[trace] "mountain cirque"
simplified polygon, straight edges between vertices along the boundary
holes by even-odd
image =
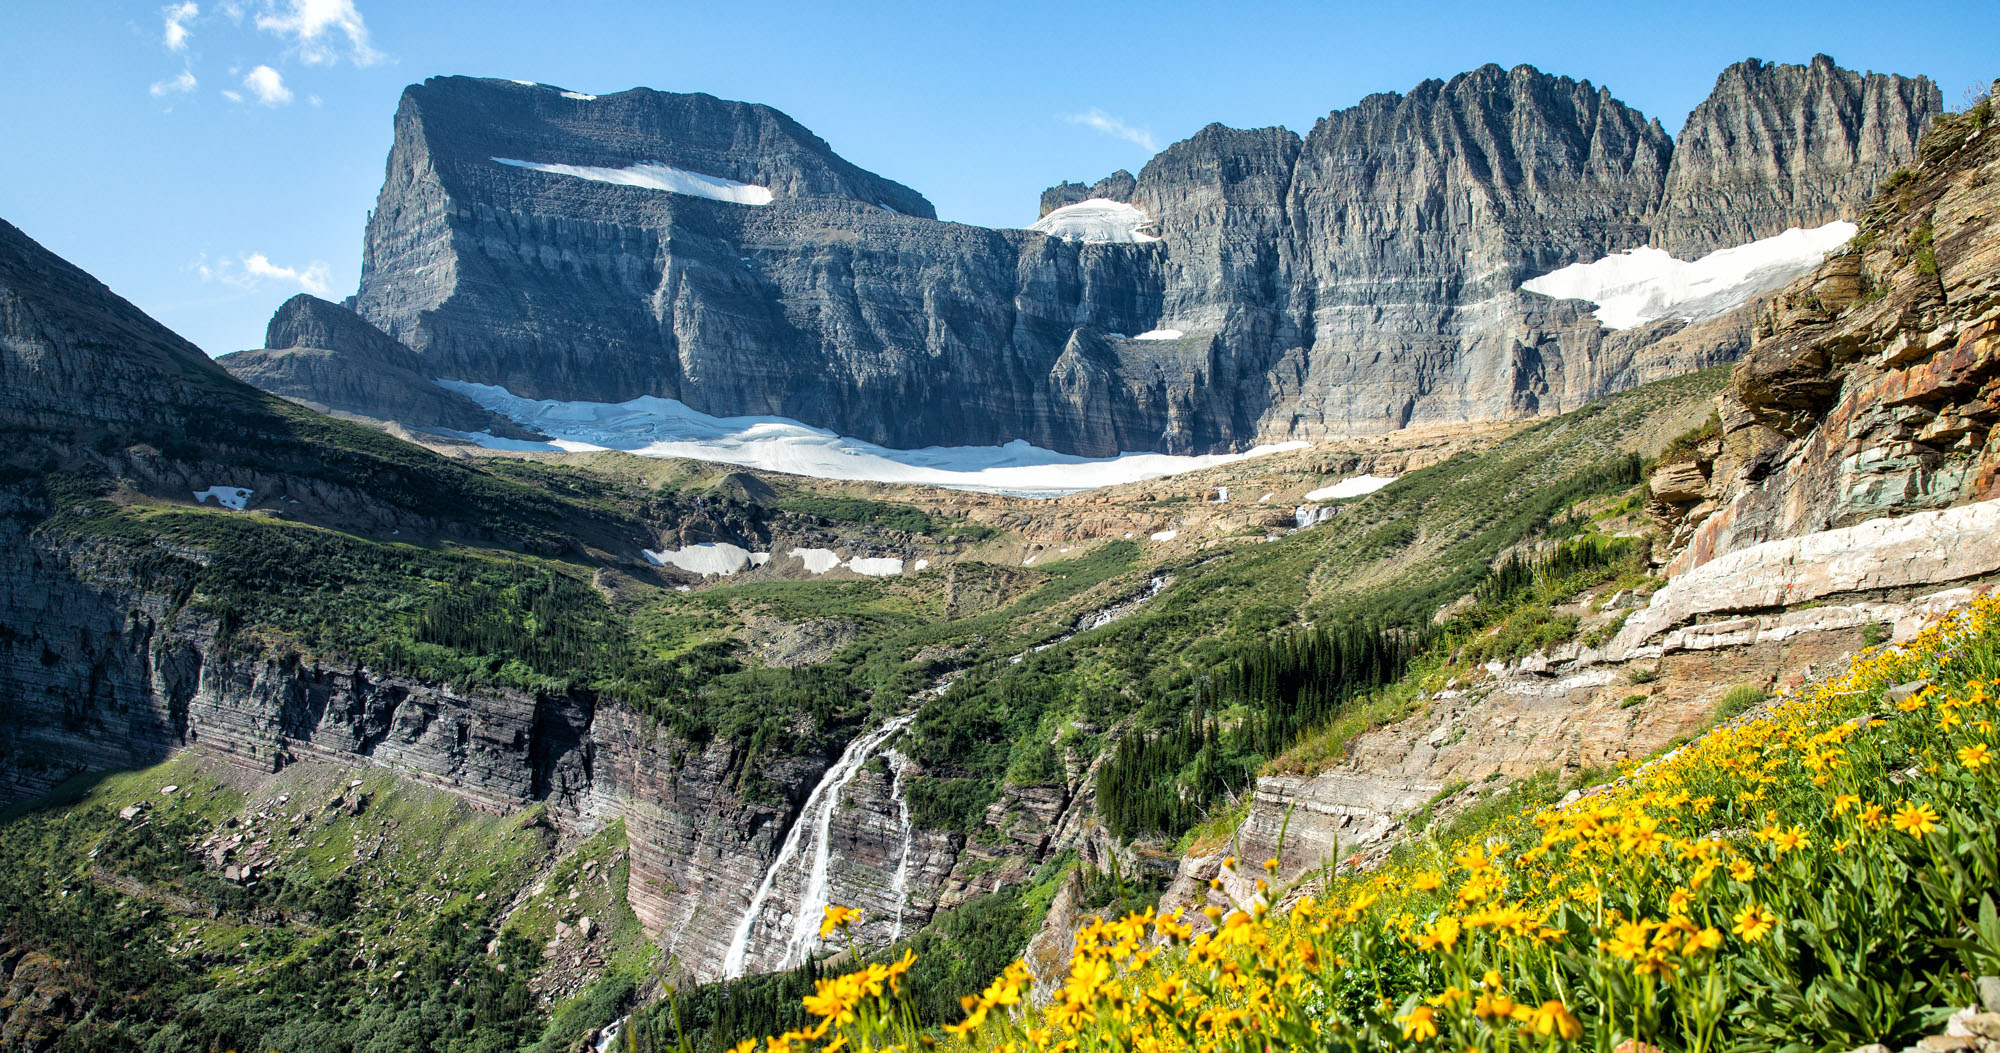
[[[1658,124],[1586,82],[1493,65],[1331,113],[1307,133],[1211,126],[1166,149],[1140,170],[1045,192],[1041,212],[1099,197],[1137,205],[1155,239],[1112,244],[942,222],[921,194],[853,167],[797,123],[768,107],[638,89],[600,98],[512,81],[435,78],[404,92],[380,200],[369,221],[355,314],[415,352],[385,380],[378,340],[304,351],[281,347],[224,358],[237,375],[293,397],[407,425],[466,429],[475,407],[402,392],[424,376],[497,385],[523,397],[615,403],[653,394],[714,414],[778,414],[894,448],[1024,441],[1066,453],[1213,452],[1261,440],[1370,434],[1409,426],[1559,413],[1612,390],[1739,356],[1749,337],[1741,319],[1605,330],[1582,304],[1520,293],[1522,280],[1646,243],[1688,255],[1858,213],[1879,179],[1914,156],[1917,135],[1942,104],[1929,79],[1846,72],[1822,55],[1804,67],[1744,61],[1726,70],[1675,144]]]

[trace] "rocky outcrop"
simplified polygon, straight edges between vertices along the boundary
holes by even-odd
[[[1856,213],[1882,167],[1908,161],[1916,131],[1938,106],[1928,80],[1856,75],[1817,60],[1810,68],[1746,63],[1727,72],[1689,134],[1703,146],[1684,161],[1660,126],[1589,83],[1494,65],[1329,114],[1305,138],[1283,129],[1208,128],[1160,153],[1139,172],[1050,188],[1042,212],[1096,196],[1135,204],[1159,239],[1115,245],[941,223],[914,193],[856,170],[795,124],[769,108],[639,90],[596,98],[510,82],[438,77],[405,92],[386,179],[367,234],[357,312],[420,355],[422,376],[499,385],[520,396],[616,403],[652,394],[718,414],[778,414],[895,447],[1026,442],[1078,454],[1211,451],[1274,438],[1317,438],[1564,411],[1618,388],[1737,356],[1748,335],[1741,322],[1607,331],[1579,305],[1518,292],[1523,279],[1666,237],[1683,246]],[[597,181],[578,173],[649,163],[770,191],[767,205]],[[262,374],[329,388],[303,396],[333,406],[363,386],[280,365],[285,352],[257,359]],[[1719,143],[1754,126],[1757,159],[1723,174]],[[382,418],[410,407],[374,402],[351,409]],[[1721,204],[1699,193],[1725,174],[1729,190]],[[547,172],[494,159],[570,167]]]
[[[1121,169],[1093,184],[1066,181],[1044,191],[1041,197],[1039,216],[1045,216],[1056,209],[1091,199],[1103,199],[1128,202],[1132,199],[1136,186],[1135,177],[1127,170]]]
[[[1867,200],[1884,177],[1914,158],[1917,139],[1930,117],[1942,112],[1941,93],[1929,80],[1844,70],[1823,54],[1801,67],[1750,60],[1723,71],[1711,95],[1692,111],[1675,147],[1652,243],[1684,259],[1780,233],[1790,226],[1809,227],[1855,216],[1855,206]]]
[[[1664,518],[1678,541],[1669,569],[1677,574],[1762,543],[1892,515],[2000,498],[2000,338],[2000,149],[1988,119],[1979,110],[1943,118],[1924,142],[1922,162],[1877,197],[1852,247],[1779,295],[1759,323],[1764,336],[1737,367],[1719,407],[1720,438],[1688,455],[1687,466],[1710,480],[1695,503],[1680,502]]]
[[[1654,594],[1647,607],[1633,613],[1610,646],[1613,652],[1636,649],[1671,628],[1708,615],[1779,610],[1836,596],[1931,586],[1980,578],[2000,572],[2000,500],[1868,521],[1854,526],[1765,542],[1718,557],[1678,575]]]
[[[264,349],[242,351],[222,356],[217,361],[235,377],[261,389],[332,411],[341,411],[392,421],[416,421],[428,426],[468,432],[488,432],[505,438],[532,439],[540,436],[478,405],[466,396],[438,386],[422,370],[420,357],[346,308],[306,294],[299,294],[282,305],[268,326]]]

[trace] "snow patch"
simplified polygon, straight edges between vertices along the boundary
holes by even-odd
[[[1160,542],[1171,541],[1177,538],[1179,531],[1172,529],[1151,533],[1150,538],[1151,540]]]
[[[789,553],[800,558],[808,572],[814,574],[824,574],[841,565],[841,559],[834,550],[818,548],[792,548]]]
[[[227,509],[240,511],[246,508],[248,500],[255,491],[250,489],[230,486],[212,486],[208,489],[193,492],[193,499],[198,504],[206,503],[211,498],[219,505]]]
[[[1142,209],[1130,204],[1102,198],[1095,198],[1053,210],[1032,225],[1029,229],[1053,236],[1090,243],[1139,243],[1159,241],[1158,237],[1144,233],[1140,229],[1151,221]]]
[[[1131,338],[1137,340],[1178,340],[1185,336],[1184,330],[1170,328],[1159,328],[1138,334]]]
[[[562,97],[574,100],[585,101],[592,101],[598,98],[596,95],[564,90],[560,92]]]
[[[1828,253],[1846,244],[1858,232],[1855,223],[1837,221],[1812,229],[1790,228],[1782,234],[1710,253],[1693,262],[1680,260],[1658,248],[1640,247],[1589,263],[1573,264],[1522,284],[1521,289],[1561,299],[1582,299],[1599,305],[1594,316],[1608,329],[1621,330],[1668,318],[1691,322],[1721,316],[1762,294],[1779,289],[1814,269]]]
[[[1165,476],[1284,451],[1308,448],[1310,443],[1298,441],[1262,446],[1240,453],[1195,456],[1137,453],[1094,459],[1058,453],[1018,440],[999,446],[931,447],[914,450],[892,450],[778,416],[717,417],[695,411],[679,401],[648,396],[617,404],[524,399],[497,386],[439,380],[440,386],[466,395],[484,407],[555,438],[550,443],[503,439],[486,432],[438,431],[488,448],[572,452],[614,449],[651,457],[696,459],[820,478],[915,484],[1029,496],[1051,496]]]
[[[846,565],[852,571],[867,576],[883,577],[899,575],[903,572],[904,562],[901,558],[885,557],[857,558],[848,561]]]
[[[844,560],[833,550],[821,548],[792,548],[790,554],[799,557],[808,572],[817,575],[826,573],[837,568],[844,568],[865,576],[884,577],[902,575],[905,564],[904,559],[893,557],[860,557]],[[920,570],[929,565],[928,561],[920,560],[916,569]]]
[[[1361,496],[1375,492],[1392,483],[1396,477],[1365,474],[1341,480],[1332,485],[1311,491],[1304,495],[1304,501],[1311,502],[1338,500]]]
[[[927,569],[930,565],[928,559],[920,559],[914,562],[912,570],[916,572],[921,572]]]
[[[642,162],[621,168],[544,163],[494,157],[493,161],[505,165],[610,184],[633,186],[748,205],[768,205],[774,199],[768,188],[680,169],[660,162]]]
[[[689,545],[677,550],[643,550],[644,557],[657,566],[671,566],[704,576],[728,576],[752,565],[761,565],[769,559],[770,553],[755,553],[730,543],[707,542]]]

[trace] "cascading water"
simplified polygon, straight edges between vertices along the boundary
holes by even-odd
[[[897,868],[892,881],[892,888],[895,904],[894,920],[889,941],[892,945],[899,940],[903,929],[903,919],[908,897],[909,872],[913,841],[913,826],[910,808],[905,793],[905,775],[910,764],[909,757],[891,748],[887,753],[892,773],[891,798],[899,806],[901,833],[901,849]]]
[[[799,899],[791,910],[792,928],[785,941],[782,957],[773,967],[781,969],[803,963],[816,945],[821,915],[830,902],[831,824],[843,791],[877,749],[914,719],[914,713],[896,718],[851,742],[814,788],[758,886],[723,958],[724,978],[740,977],[746,970],[750,944],[756,925],[781,874],[797,860],[809,831],[811,839],[810,863]]]
[[[593,1053],[613,1053],[618,1049],[626,1048],[626,1044],[621,1042],[624,1028],[630,1016],[628,1016],[619,1018],[603,1029],[593,1049]]]

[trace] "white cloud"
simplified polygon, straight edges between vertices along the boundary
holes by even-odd
[[[270,278],[274,280],[297,284],[301,290],[317,296],[326,296],[331,290],[329,282],[331,272],[327,263],[316,260],[303,269],[277,266],[261,253],[253,253],[240,259],[245,271],[252,279]]]
[[[1108,135],[1129,141],[1151,152],[1157,152],[1155,141],[1149,130],[1128,125],[1097,107],[1092,107],[1083,113],[1064,115],[1063,120],[1088,127]]]
[[[240,254],[235,260],[224,259],[211,266],[204,253],[190,265],[202,282],[217,281],[249,290],[261,289],[266,280],[297,286],[301,291],[324,297],[331,292],[329,264],[316,259],[303,268],[276,265],[263,253]]]
[[[239,93],[232,90],[224,89],[219,93],[231,102],[240,103],[243,101],[243,96]]]
[[[187,26],[199,13],[198,5],[192,2],[181,2],[161,9],[161,14],[164,22],[163,43],[170,51],[180,51],[185,49],[190,32]]]
[[[255,19],[256,28],[292,40],[295,53],[307,65],[332,65],[341,57],[338,38],[345,36],[349,58],[356,66],[370,65],[381,60],[383,56],[371,46],[363,18],[351,0],[266,0],[264,10]]]
[[[179,94],[192,91],[197,85],[197,80],[190,70],[185,69],[175,77],[153,83],[149,88],[149,93],[155,97],[162,97],[172,94]]]
[[[242,83],[256,98],[259,103],[268,107],[275,107],[288,104],[293,101],[294,95],[283,83],[282,76],[268,65],[258,65],[243,77]]]

